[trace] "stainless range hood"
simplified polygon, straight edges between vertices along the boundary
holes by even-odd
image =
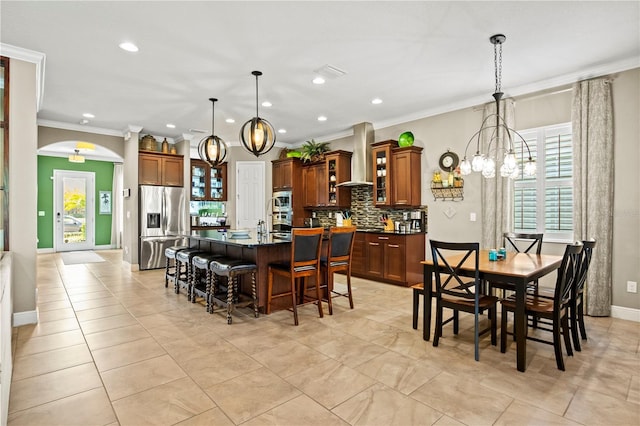
[[[337,186],[373,186],[372,180],[371,145],[374,141],[374,132],[372,124],[366,122],[354,125],[353,128],[354,135],[353,140],[353,152],[351,160],[351,180],[346,182],[339,183]]]

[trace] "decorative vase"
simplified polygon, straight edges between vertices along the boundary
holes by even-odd
[[[140,141],[140,144],[139,149],[145,151],[157,151],[157,142],[155,138],[151,135],[147,135],[143,137],[142,137]]]
[[[161,146],[162,152],[163,153],[169,153],[169,144],[166,138],[164,138],[164,139]]]

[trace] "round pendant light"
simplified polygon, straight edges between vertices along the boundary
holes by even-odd
[[[215,166],[222,164],[226,160],[227,152],[227,145],[222,139],[215,135],[214,126],[214,109],[217,98],[211,98],[209,99],[212,103],[212,133],[210,136],[206,137],[200,141],[198,148],[199,157],[210,165]]]
[[[274,147],[276,140],[276,134],[272,125],[266,120],[259,117],[258,110],[258,77],[263,73],[259,71],[253,71],[252,74],[256,79],[256,116],[245,123],[241,128],[239,136],[241,142],[246,149],[257,157],[267,153]]]

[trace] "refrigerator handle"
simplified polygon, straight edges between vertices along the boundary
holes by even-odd
[[[162,194],[161,209],[161,213],[162,220],[161,218],[162,224],[161,223],[162,228],[162,235],[166,235],[167,233],[167,217],[166,200],[166,196],[167,196],[165,191],[164,190]]]

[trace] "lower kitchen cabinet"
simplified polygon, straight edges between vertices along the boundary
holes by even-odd
[[[352,257],[352,275],[355,276],[399,285],[408,286],[422,281],[423,268],[420,262],[425,259],[425,234],[404,234],[365,232],[357,232]]]

